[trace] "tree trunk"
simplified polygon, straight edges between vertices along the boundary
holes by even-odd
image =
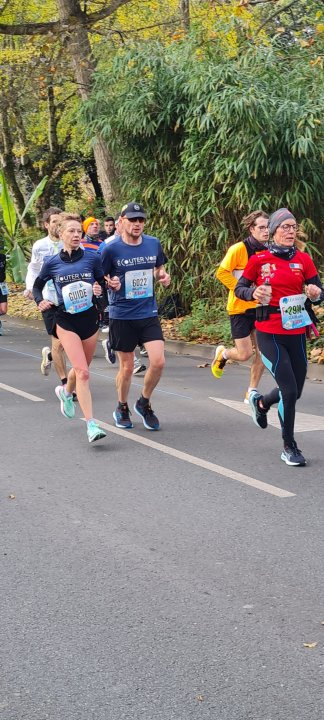
[[[190,0],[179,0],[179,7],[182,27],[185,32],[188,32],[190,28]]]
[[[83,164],[86,172],[90,179],[94,189],[97,198],[103,198],[102,190],[98,178],[96,165],[93,154],[90,158],[84,160]]]
[[[91,88],[91,81],[93,72],[95,67],[91,59],[91,48],[85,23],[86,15],[82,12],[79,0],[56,0],[63,32],[68,36],[68,45],[71,56],[79,92],[83,100],[89,99]],[[114,193],[113,189],[116,179],[111,156],[105,143],[100,135],[95,138],[94,145],[94,155],[97,168],[98,178],[101,186],[104,199],[107,206],[114,198]]]
[[[13,146],[10,129],[7,107],[3,107],[0,112],[1,139],[0,140],[0,159],[6,181],[11,192],[13,201],[18,215],[22,215],[25,205],[25,201],[17,181],[15,173],[15,168],[13,158]],[[26,224],[30,224],[29,218],[26,218]]]

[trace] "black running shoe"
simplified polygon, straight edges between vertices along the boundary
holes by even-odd
[[[133,428],[133,424],[130,418],[130,411],[127,403],[122,403],[124,404],[119,405],[113,413],[113,419],[114,417],[116,427],[124,429],[128,429]]]
[[[115,364],[116,362],[116,356],[115,352],[112,348],[109,339],[102,341],[102,347],[104,351],[105,357],[105,358],[109,364]]]
[[[136,375],[146,371],[146,366],[140,362],[141,361],[136,358],[135,357],[134,364],[133,375]]]
[[[261,408],[259,402],[263,397],[259,392],[252,390],[249,394],[248,400],[252,410],[252,414],[253,420],[257,426],[263,429],[267,428],[267,411],[263,408]]]
[[[141,417],[144,425],[146,429],[155,431],[159,429],[159,421],[153,411],[149,402],[145,403],[141,402],[141,400],[139,400],[135,403],[134,408],[135,412]]]
[[[299,450],[295,441],[293,441],[290,447],[285,445],[282,453],[281,458],[287,465],[292,466],[306,466],[306,461],[300,450]]]

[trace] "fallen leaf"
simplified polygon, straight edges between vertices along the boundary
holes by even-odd
[[[316,647],[319,644],[316,642],[312,642],[310,643],[303,643],[304,647],[312,649]]]
[[[16,497],[14,494],[13,494],[9,494],[8,499],[12,500],[17,498]]]
[[[196,699],[201,702],[202,700],[203,702],[204,697],[203,699],[203,695],[200,694],[196,696]]]
[[[209,363],[207,361],[206,363],[200,364],[199,364],[195,367],[199,368],[202,368],[209,367]]]

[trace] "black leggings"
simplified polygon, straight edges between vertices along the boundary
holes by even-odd
[[[263,404],[265,409],[269,409],[274,404],[278,404],[278,414],[282,430],[282,435],[285,445],[291,446],[294,436],[295,410],[296,401],[301,396],[306,376],[307,366],[306,343],[306,333],[295,335],[265,333],[257,330],[256,334],[258,346],[262,356],[262,361],[279,385],[263,397]]]

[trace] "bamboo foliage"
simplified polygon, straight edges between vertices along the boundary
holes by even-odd
[[[178,287],[188,304],[193,295],[210,299],[214,291],[213,272],[216,264],[228,243],[241,238],[240,220],[247,212],[260,207],[267,211],[286,205],[313,230],[312,240],[323,244],[323,205],[324,195],[323,174],[324,140],[323,127],[324,93],[320,66],[310,60],[309,52],[299,47],[285,48],[275,40],[256,46],[242,39],[237,56],[224,55],[223,47],[216,38],[202,42],[201,36],[193,36],[164,46],[159,42],[119,52],[109,69],[102,69],[96,76],[91,100],[86,104],[84,112],[89,135],[99,130],[106,139],[116,159],[123,182],[123,200],[137,198],[146,204],[150,213],[150,228],[163,240]]]

